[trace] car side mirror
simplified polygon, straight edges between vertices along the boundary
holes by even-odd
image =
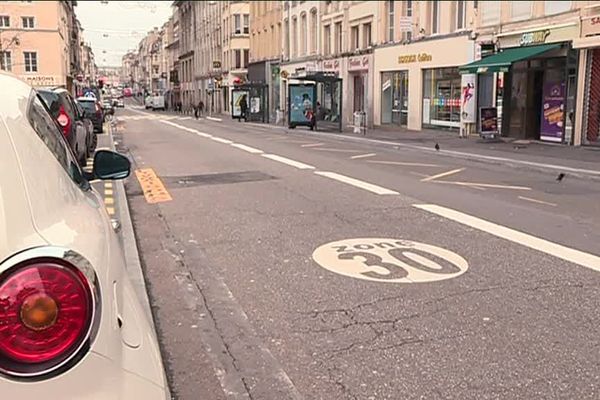
[[[117,180],[127,178],[130,174],[131,168],[131,164],[128,158],[118,153],[107,150],[98,150],[94,156],[93,169],[93,174],[95,178],[105,180]]]

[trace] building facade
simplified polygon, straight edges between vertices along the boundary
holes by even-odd
[[[197,43],[195,79],[196,79],[199,99],[205,104],[207,114],[220,113],[224,110],[223,103],[224,99],[222,87],[223,77],[223,37],[224,31],[222,23],[223,19],[222,15],[223,7],[209,2],[202,2],[198,4],[199,34]]]
[[[267,101],[269,110],[268,115],[271,122],[275,121],[277,111],[280,105],[280,68],[281,48],[282,5],[280,1],[258,1],[250,3],[250,49],[248,71],[248,81],[266,86]]]
[[[235,87],[246,82],[248,70],[250,47],[250,10],[249,1],[220,1],[223,32],[222,39],[222,75],[221,86],[223,111],[231,114],[232,100],[232,92]]]
[[[64,87],[74,93],[78,75],[82,75],[83,71],[81,63],[81,48],[82,44],[81,27],[76,18],[74,9],[76,1],[58,1],[54,2],[0,2],[0,68],[14,73],[32,85],[38,87]]]

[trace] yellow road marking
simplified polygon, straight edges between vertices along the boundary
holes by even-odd
[[[113,215],[115,214],[115,210],[114,207],[106,207],[107,212],[109,215]]]
[[[104,192],[105,196],[112,196],[113,194],[113,190],[111,189],[105,189]]]
[[[555,203],[548,202],[541,200],[539,200],[523,196],[518,196],[518,198],[523,200],[528,201],[535,203],[547,205],[555,207],[558,205]]]
[[[423,182],[431,181],[437,179],[451,175],[461,172],[466,169],[464,168],[458,168],[460,169],[456,169],[452,170],[442,173],[431,176],[428,177],[421,180]]]
[[[389,161],[384,161],[370,160],[365,161],[368,163],[378,164],[389,165],[410,166],[432,167],[438,167],[440,166],[436,164],[418,163],[403,162]]]
[[[166,189],[162,182],[151,168],[147,168],[145,169],[139,169],[135,171],[136,176],[142,188],[146,201],[151,204],[162,202],[171,201],[172,197]]]
[[[114,199],[111,197],[107,197],[104,200],[104,202],[106,205],[110,205],[114,204]]]
[[[110,182],[105,182],[104,185],[106,189],[111,189],[113,186],[114,185]]]

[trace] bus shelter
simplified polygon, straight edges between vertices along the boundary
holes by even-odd
[[[293,127],[299,125],[311,126],[310,124],[304,123],[299,123],[294,119],[300,119],[299,111],[301,102],[304,109],[308,105],[306,95],[312,91],[313,95],[312,100],[313,104],[314,122],[314,128],[326,131],[342,131],[342,115],[343,93],[342,78],[339,78],[336,73],[330,72],[317,72],[299,76],[293,76],[290,78],[302,82],[302,84],[288,84],[288,126]],[[297,108],[295,116],[293,112],[295,106]],[[301,88],[303,89],[294,89],[294,87]]]
[[[247,108],[246,120],[265,123],[269,120],[269,114],[268,106],[269,102],[268,97],[268,85],[261,83],[248,83],[241,85],[237,85],[232,91],[232,118],[241,118],[241,113],[240,102],[245,101]]]

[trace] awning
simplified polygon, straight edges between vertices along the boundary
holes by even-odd
[[[507,49],[499,53],[489,56],[477,61],[464,65],[459,68],[461,74],[474,73],[499,72],[508,72],[510,67],[514,62],[534,57],[541,54],[561,47],[561,44],[548,44],[544,45],[531,46]]]

